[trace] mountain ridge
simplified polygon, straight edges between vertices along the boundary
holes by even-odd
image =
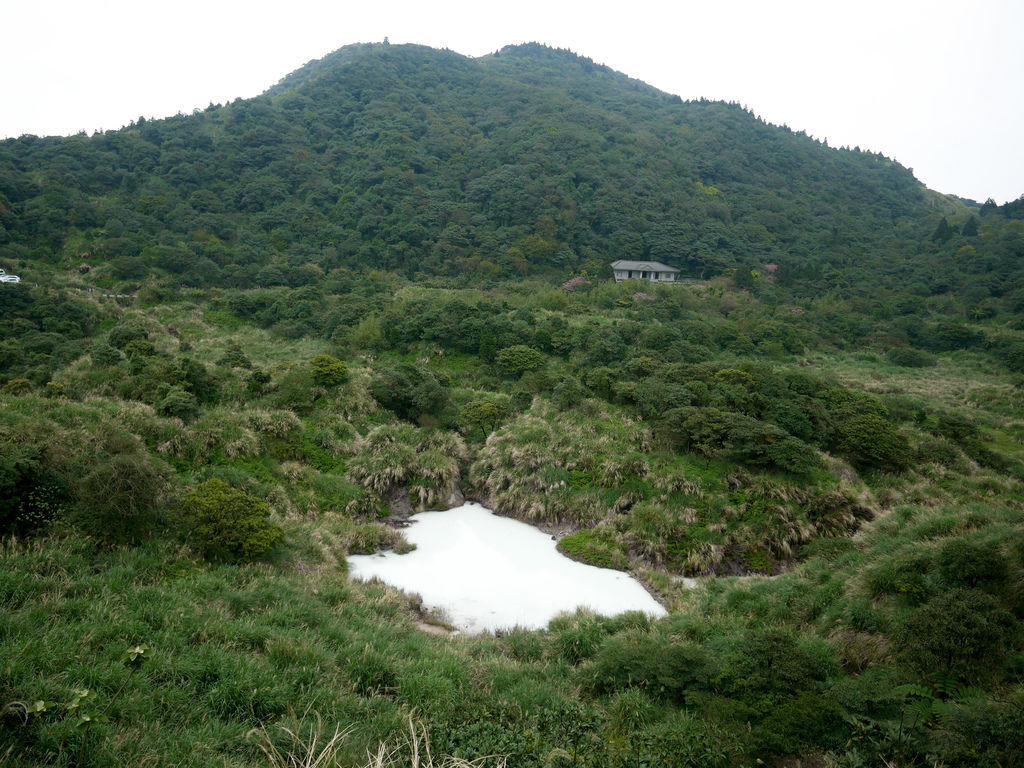
[[[967,206],[928,190],[907,169],[879,154],[829,147],[800,133],[764,122],[739,105],[704,100],[684,101],[571,52],[529,43],[475,58],[422,46],[371,44],[348,45],[287,75],[262,95],[186,116],[146,121],[89,138],[15,139],[0,143],[0,221],[8,235],[0,246],[51,249],[67,259],[75,241],[88,240],[99,257],[137,258],[148,245],[173,242],[222,268],[239,260],[239,250],[256,248],[255,260],[264,266],[302,258],[326,269],[374,264],[406,274],[495,276],[600,274],[614,258],[651,258],[674,264],[695,278],[775,262],[787,274],[846,273],[838,283],[853,287],[864,274],[889,274],[894,262],[913,262],[940,217],[968,218]],[[34,220],[48,194],[77,211],[71,218],[50,215]],[[203,233],[212,233],[225,249],[210,254]],[[828,286],[816,278],[811,294]]]

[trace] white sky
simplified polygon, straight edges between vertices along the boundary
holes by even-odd
[[[511,2],[326,0],[204,0],[152,3],[141,0],[0,0],[0,136],[67,134],[119,128],[140,116],[161,117],[260,93],[300,65],[352,42],[422,43],[477,57],[508,44],[535,41],[569,49],[686,99],[703,97],[739,102],[766,119],[828,140],[831,146],[851,145],[882,152],[912,169],[932,189],[982,201],[990,197],[1001,203],[1024,195],[1024,3],[1019,0],[866,0],[846,4],[823,0],[633,0],[629,2],[529,0]]]

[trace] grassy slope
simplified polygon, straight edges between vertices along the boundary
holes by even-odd
[[[814,538],[804,544],[801,563],[779,577],[713,578],[691,593],[668,578],[673,568],[651,556],[636,563],[677,609],[671,618],[651,626],[637,616],[610,622],[583,615],[558,620],[546,631],[493,638],[438,638],[419,632],[409,601],[386,586],[348,584],[340,561],[347,550],[393,543],[375,523],[351,521],[338,506],[362,492],[345,471],[359,454],[361,437],[388,421],[366,394],[366,373],[354,357],[352,381],[329,399],[331,420],[319,408],[295,417],[272,392],[261,404],[248,403],[238,376],[221,371],[226,401],[183,428],[147,407],[102,396],[80,403],[3,395],[7,417],[48,418],[64,440],[114,421],[134,432],[188,483],[219,474],[268,497],[288,533],[288,548],[267,563],[243,566],[207,564],[171,541],[153,541],[136,548],[107,550],[68,531],[32,541],[7,540],[3,549],[0,689],[4,701],[47,701],[50,710],[20,727],[16,717],[5,717],[13,764],[168,765],[254,765],[265,759],[247,731],[260,726],[277,739],[280,726],[322,724],[328,737],[336,724],[355,729],[345,744],[344,764],[358,764],[366,748],[401,736],[407,714],[415,711],[432,730],[437,748],[472,756],[500,750],[522,765],[539,764],[554,747],[575,750],[584,764],[618,764],[643,751],[652,761],[684,734],[696,750],[693,764],[726,764],[743,756],[847,750],[846,742],[893,757],[944,744],[955,765],[963,750],[987,748],[970,724],[983,715],[998,735],[1012,713],[1020,692],[1012,673],[975,683],[989,687],[989,703],[957,703],[945,720],[918,719],[904,744],[885,729],[905,716],[908,700],[897,684],[917,679],[900,654],[898,629],[921,604],[950,588],[937,562],[943,546],[955,538],[995,546],[1009,565],[1003,590],[1020,584],[1024,536],[1021,482],[971,464],[923,464],[902,476],[864,476],[881,514],[852,539]],[[722,483],[727,466],[658,452],[615,407],[594,402],[573,414],[558,414],[543,396],[484,447],[469,445],[477,462],[466,476],[484,488],[494,470],[480,467],[505,439],[533,441],[537,452],[574,444],[585,433],[606,447],[587,451],[597,462],[575,477],[587,483],[563,501],[572,509],[603,509],[622,489],[602,487],[599,475],[625,471],[641,496],[675,473],[695,486]],[[944,356],[937,367],[910,374],[871,355],[813,355],[805,361],[855,386],[971,412],[995,445],[1019,454],[1021,403],[1009,380],[981,357]],[[180,343],[164,330],[173,325],[197,357],[211,364],[235,342],[277,378],[330,346],[308,339],[286,344],[247,325],[232,329],[194,305],[156,307],[153,342],[170,350]],[[732,677],[750,646],[773,626],[789,632],[815,672],[786,692],[769,680],[757,696]],[[155,654],[106,713],[110,721],[79,730],[62,707],[82,687],[96,691],[97,711],[110,701],[127,674],[118,660],[126,647],[141,641],[153,646]],[[636,647],[656,659],[665,649],[688,648],[702,660],[689,682],[664,681],[659,689],[638,667],[639,688],[615,682]],[[474,393],[502,386],[475,357],[429,355],[431,367],[458,376],[458,392]],[[103,392],[112,379],[82,359],[56,378],[69,390]],[[657,550],[656,531],[640,537],[607,525],[606,551],[637,557],[623,542],[642,542]],[[608,463],[622,445],[648,462],[649,479]],[[802,735],[792,727],[805,704],[836,716]],[[422,360],[425,349],[411,349],[405,357]],[[770,734],[790,733],[788,746]],[[700,715],[681,722],[688,707]],[[811,704],[792,697],[802,689]]]

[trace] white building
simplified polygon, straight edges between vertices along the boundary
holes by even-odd
[[[676,282],[680,273],[679,269],[654,261],[617,260],[611,264],[616,282],[620,282],[627,279],[638,279],[647,280],[653,283],[664,282]]]

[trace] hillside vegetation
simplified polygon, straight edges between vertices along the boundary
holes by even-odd
[[[980,206],[936,195],[894,161],[865,151],[832,148],[720,102],[684,102],[573,54],[528,44],[476,59],[414,46],[349,46],[288,76],[260,97],[92,136],[0,141],[0,266],[23,277],[0,293],[0,766],[411,765],[415,752],[517,766],[1009,766],[1024,762],[1024,225],[1019,204]],[[443,634],[417,596],[346,578],[345,555],[409,547],[393,520],[467,496],[555,534],[568,557],[633,573],[671,610],[669,617],[564,615],[539,632],[517,629],[476,637]],[[613,282],[609,263],[616,258],[658,259],[683,269],[684,285]]]

